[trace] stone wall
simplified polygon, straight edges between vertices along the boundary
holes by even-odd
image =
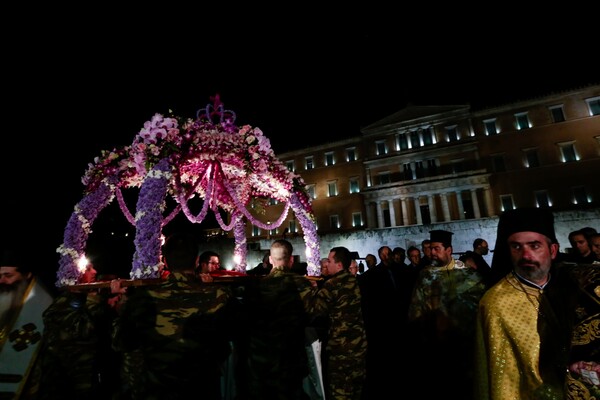
[[[472,249],[473,240],[480,237],[488,241],[490,250],[494,250],[498,217],[491,217],[473,220],[454,221],[427,225],[417,225],[402,227],[372,229],[350,234],[329,234],[320,236],[320,245],[321,257],[326,257],[331,248],[337,246],[344,246],[353,251],[357,251],[360,257],[364,258],[369,253],[373,254],[379,259],[377,251],[382,245],[407,248],[413,244],[420,248],[420,244],[423,239],[429,238],[429,231],[435,229],[447,230],[453,232],[453,248],[455,253],[461,253]],[[590,209],[592,210],[555,212],[555,226],[557,238],[561,246],[561,250],[567,252],[571,249],[567,235],[572,231],[588,226],[600,231],[600,209]],[[207,243],[200,251],[211,249],[221,254],[224,265],[229,269],[233,267],[232,256],[234,245],[233,239],[220,239],[222,240]],[[269,249],[272,240],[260,240],[260,249],[248,250],[247,269],[252,268],[261,262],[264,252]],[[302,236],[289,238],[294,247],[294,253],[300,256],[301,261],[306,261],[305,253],[305,246]],[[493,251],[484,258],[491,264]]]

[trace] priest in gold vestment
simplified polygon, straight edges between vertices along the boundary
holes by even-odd
[[[548,209],[522,209],[506,211],[500,218],[494,257],[492,265],[497,281],[485,294],[479,303],[476,332],[476,399],[507,400],[574,399],[591,397],[578,397],[565,390],[565,381],[569,364],[575,355],[573,341],[577,335],[575,330],[579,320],[577,316],[582,298],[571,284],[577,284],[567,266],[552,266],[558,251],[558,246],[555,235],[553,214]],[[575,357],[598,357],[592,351]]]

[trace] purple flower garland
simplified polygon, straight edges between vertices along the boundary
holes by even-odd
[[[132,269],[130,275],[132,279],[158,278],[160,265],[161,233],[163,218],[162,214],[166,206],[165,199],[171,175],[169,159],[163,158],[148,172],[140,190],[135,216],[136,234],[134,242],[135,250]]]
[[[296,192],[292,192],[290,199],[290,205],[300,223],[302,229],[307,250],[307,274],[310,276],[315,276],[320,274],[320,246],[316,226],[314,222],[314,216],[310,210],[312,209],[307,204],[303,204],[302,200]]]
[[[98,187],[87,195],[76,205],[64,231],[63,244],[56,250],[60,255],[56,286],[61,287],[67,285],[75,285],[83,273],[77,267],[77,263],[80,258],[85,255],[85,249],[88,237],[91,232],[91,227],[101,210],[105,208],[113,199],[115,190],[115,185],[118,180],[117,174],[108,177],[99,183]]]

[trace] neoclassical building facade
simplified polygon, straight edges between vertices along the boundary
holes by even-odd
[[[409,106],[363,128],[360,134],[346,139],[278,154],[278,158],[304,179],[311,197],[319,234],[354,232],[362,230],[476,220],[499,215],[503,210],[527,206],[546,207],[559,211],[598,208],[600,204],[600,85],[593,85],[485,109],[472,109],[469,105]],[[300,227],[291,212],[280,227],[267,231],[254,226],[247,226],[248,242],[286,234],[295,235],[300,233]],[[283,209],[282,204],[266,203],[260,212],[265,223],[277,220]]]

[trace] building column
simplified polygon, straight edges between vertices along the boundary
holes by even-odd
[[[416,215],[416,221],[418,225],[423,225],[421,212],[420,205],[420,201],[419,197],[415,197],[414,200],[415,209]]]
[[[366,207],[367,217],[367,224],[368,228],[375,228],[376,226],[375,221],[376,223],[374,212],[374,205],[372,202],[368,202]]]
[[[473,207],[474,215],[474,217],[478,219],[481,218],[481,214],[477,198],[477,189],[472,189],[470,190],[471,194],[471,199]]]
[[[486,187],[482,190],[484,190],[484,198],[486,206],[487,212],[487,216],[490,217],[495,215],[490,187]]]
[[[395,212],[393,201],[393,199],[389,200],[388,201],[388,206],[389,210],[391,227],[393,227],[397,226]]]
[[[376,204],[377,214],[378,228],[382,228],[385,227],[383,213],[382,206],[380,201],[379,200]]]
[[[409,149],[415,148],[415,147],[412,142],[412,136],[410,131],[406,131],[405,133],[408,145],[409,145]]]
[[[444,217],[444,221],[449,221],[451,220],[449,208],[448,200],[447,196],[449,195],[447,193],[443,193],[439,196],[441,196],[443,215]]]
[[[437,223],[437,211],[435,205],[435,200],[434,195],[428,195],[428,202],[430,214],[430,218],[432,223]]]
[[[407,207],[407,198],[403,197],[400,199],[402,211],[403,224],[404,226],[408,226],[410,223]]]
[[[462,197],[462,192],[460,191],[456,193],[457,205],[459,214],[459,218],[460,220],[464,220],[465,218],[464,211],[464,207]]]

